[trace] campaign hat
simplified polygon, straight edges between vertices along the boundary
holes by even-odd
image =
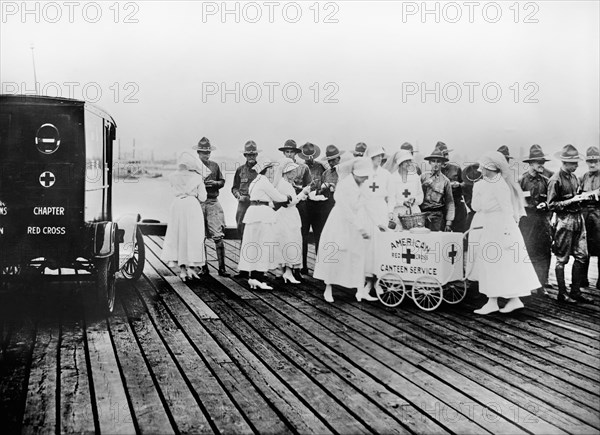
[[[262,151],[258,149],[256,143],[252,140],[250,140],[245,143],[244,148],[243,154],[256,154]]]
[[[334,159],[341,156],[344,152],[345,151],[341,151],[334,145],[328,145],[325,150],[325,159],[329,161],[330,160]]]
[[[217,149],[211,145],[209,139],[205,137],[202,137],[199,141],[197,145],[193,146],[192,149],[197,151],[206,152],[213,151]]]
[[[311,156],[314,160],[315,159],[319,157],[321,152],[320,148],[316,145],[309,142],[308,142],[303,145],[299,147],[300,151],[297,156],[305,160],[309,159]]]
[[[436,144],[436,148],[440,148],[444,153],[449,153],[453,151],[453,149],[449,149],[445,143],[444,142],[438,141]]]
[[[583,160],[581,156],[575,147],[571,144],[568,144],[563,147],[561,151],[555,153],[555,156],[563,162],[572,163],[576,163]]]
[[[523,162],[528,163],[535,161],[550,161],[544,153],[540,145],[536,144],[535,144],[530,147],[529,156],[528,158],[523,160]]]
[[[600,151],[598,147],[597,147],[592,146],[587,149],[585,159],[587,161],[600,160]]]
[[[284,145],[284,146],[279,148],[278,150],[281,151],[287,151],[289,150],[297,152],[295,153],[300,153],[301,151],[297,146],[296,142],[291,139],[287,139]]]
[[[441,148],[440,148],[436,146],[431,154],[431,155],[424,157],[424,161],[425,160],[439,159],[445,162],[449,161],[448,160],[446,156],[447,152]]]

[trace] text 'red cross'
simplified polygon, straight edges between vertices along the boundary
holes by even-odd
[[[400,256],[404,259],[405,259],[407,264],[411,264],[411,260],[416,258],[416,256],[415,255],[411,253],[411,249],[409,248],[408,248],[405,253]]]

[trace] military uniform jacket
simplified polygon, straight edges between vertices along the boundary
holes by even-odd
[[[206,188],[207,194],[207,198],[211,199],[217,198],[219,194],[219,190],[224,186],[225,180],[220,169],[220,167],[215,161],[208,160],[207,163],[202,162],[209,168],[211,172],[209,176],[204,180],[207,181],[211,180],[217,182],[218,184],[209,187],[208,185]]]
[[[550,178],[547,197],[550,210],[554,211],[558,214],[565,213],[581,213],[581,206],[579,203],[575,203],[566,205],[565,201],[574,197],[579,190],[579,181],[573,173],[569,173],[562,168]]]
[[[294,179],[292,184],[297,195],[304,187],[309,185],[312,180],[311,173],[309,168],[306,164],[300,163],[296,169],[296,176]]]
[[[530,172],[526,172],[519,180],[519,184],[524,193],[526,204],[526,208],[530,211],[537,211],[537,207],[539,204],[547,202],[548,198],[547,192],[548,194],[549,179],[543,175],[536,173],[533,176]]]
[[[453,180],[461,184],[457,187],[452,189],[453,198],[456,205],[461,201],[463,195],[462,190],[462,185],[463,181],[462,176],[462,172],[461,168],[457,165],[452,163],[448,163],[441,168],[441,172],[452,182]]]
[[[234,177],[232,188],[232,192],[234,196],[238,197],[238,195],[244,196],[248,196],[249,186],[252,181],[256,178],[258,174],[253,168],[254,164],[251,168],[247,163],[237,168]]]
[[[306,164],[306,165],[310,172],[311,180],[311,190],[319,190],[322,184],[323,175],[326,170],[325,166],[321,162],[313,161],[311,165]]]
[[[600,187],[600,170],[595,172],[588,172],[584,174],[580,181],[580,192],[588,192],[596,190]],[[600,208],[600,202],[593,199],[590,200],[583,202],[588,207],[596,208]]]
[[[449,179],[440,172],[435,175],[428,173],[421,175],[421,181],[424,195],[424,199],[420,209],[423,211],[443,211],[445,220],[448,221],[453,221],[455,216],[455,207]]]

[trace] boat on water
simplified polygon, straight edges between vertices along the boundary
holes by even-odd
[[[116,168],[113,169],[114,176],[119,179],[138,179],[143,177],[146,178],[158,178],[163,176],[162,172],[155,170],[150,170],[149,163],[139,160],[124,160],[116,162]]]

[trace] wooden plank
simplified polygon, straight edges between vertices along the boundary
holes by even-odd
[[[424,340],[423,330],[413,328],[403,329],[401,325],[389,332],[375,319],[370,318],[369,323],[359,322],[344,312],[348,310],[361,310],[349,304],[342,305],[342,309],[334,305],[326,304],[312,294],[297,291],[294,296],[283,293],[275,295],[302,311],[310,310],[305,301],[299,301],[296,297],[306,298],[317,310],[310,315],[329,329],[335,328],[341,331],[347,330],[354,342],[371,355],[375,356],[393,370],[406,364],[403,359],[410,361],[416,368],[410,369],[408,365],[401,373],[414,373],[410,380],[414,382],[421,381],[421,376],[415,375],[423,370],[440,375],[449,385],[450,390],[457,384],[482,407],[489,409],[484,413],[475,415],[482,425],[496,423],[509,412],[506,408],[490,408],[489,404],[495,404],[498,397],[505,398],[504,402],[514,409],[518,408],[523,420],[518,425],[534,432],[555,433],[561,432],[554,423],[548,424],[527,412],[532,397],[518,392],[504,382],[496,381],[488,374],[468,362],[461,361],[460,355],[448,355],[441,352],[438,346],[433,347],[431,337]],[[441,385],[436,393],[437,399],[428,403],[427,409],[450,409],[461,401],[451,399],[458,393],[447,391]],[[433,383],[427,382],[428,391],[432,392]],[[541,411],[550,412],[547,406],[540,406]],[[498,417],[488,418],[487,412]],[[560,416],[568,421],[574,421],[566,416]],[[386,313],[391,318],[395,318],[394,314]],[[473,382],[465,382],[465,377]],[[463,403],[473,402],[467,399]],[[480,386],[486,386],[483,391]]]
[[[476,382],[483,384],[500,395],[520,406],[524,410],[533,405],[538,411],[537,417],[544,419],[553,425],[566,430],[573,430],[573,426],[582,431],[592,429],[588,426],[582,425],[582,421],[588,421],[593,420],[593,415],[588,408],[578,406],[570,407],[572,400],[557,392],[533,382],[529,378],[520,376],[509,368],[505,369],[497,365],[492,358],[482,359],[470,354],[464,347],[456,348],[457,342],[450,337],[446,338],[446,334],[443,328],[437,329],[437,334],[431,331],[428,325],[418,321],[415,317],[407,316],[407,320],[414,325],[406,327],[398,324],[403,342],[408,335],[421,339],[411,345],[440,363],[456,370]],[[368,330],[373,325],[380,326],[372,330],[387,334],[386,330],[370,317]],[[390,316],[389,323],[395,322],[394,316]],[[489,382],[490,375],[497,379],[493,382]],[[344,306],[345,311],[350,311],[350,307]],[[437,350],[442,348],[445,352],[441,353]],[[365,310],[374,309],[367,306]],[[382,343],[386,339],[379,338]],[[423,346],[424,341],[428,346]]]
[[[213,274],[209,277],[220,283],[223,287],[236,296],[242,299],[251,299],[255,298],[254,294],[248,291],[231,278],[222,277],[216,274]],[[150,239],[154,244],[156,246],[162,249],[163,238],[158,237],[151,237]],[[150,249],[157,258],[159,253],[154,246],[151,246]],[[164,277],[166,273],[165,269],[157,269]],[[207,246],[207,251],[214,254],[214,250]],[[155,263],[157,267],[161,267],[156,263]],[[173,271],[169,269],[170,272],[173,273]],[[160,259],[159,261],[164,264]]]
[[[172,417],[164,405],[160,395],[160,390],[156,385],[129,324],[126,315],[119,297],[118,296],[113,315],[109,319],[110,332],[121,367],[123,374],[124,383],[131,401],[131,405],[136,426],[140,433],[145,434],[159,433],[164,434],[175,434],[172,424]],[[121,288],[117,288],[119,295]]]
[[[308,343],[295,341],[306,333],[289,321],[274,322],[275,318],[281,316],[261,301],[253,301],[252,304],[267,311],[262,317],[261,321],[248,322],[248,326],[244,325],[229,313],[231,307],[237,311],[237,305],[229,300],[226,307],[221,303],[223,312],[218,311],[223,319],[230,325],[240,328],[254,328],[276,348],[324,388],[336,397],[368,426],[377,433],[408,433],[403,425],[406,414],[405,408],[412,406],[399,396],[391,393],[381,384],[372,378],[369,379],[368,374],[351,365],[334,353],[325,348],[320,348],[318,353],[313,352],[318,346],[315,339],[310,338]],[[411,428],[431,432],[443,432],[442,428],[433,424],[428,427],[423,425],[414,425],[414,420]],[[329,365],[321,361],[323,353],[328,354]],[[378,398],[372,402],[369,397]],[[307,346],[314,350],[311,353]],[[293,333],[289,334],[291,328]]]
[[[532,344],[542,346],[548,350],[562,357],[566,357],[572,359],[568,364],[573,364],[578,367],[583,366],[581,369],[590,374],[592,378],[597,378],[600,374],[600,370],[598,367],[598,361],[593,354],[588,353],[591,349],[587,346],[580,344],[574,340],[565,338],[548,330],[553,328],[551,325],[544,327],[541,325],[536,325],[536,321],[525,322],[520,319],[518,313],[513,316],[480,316],[476,317],[476,321],[482,324],[482,328],[489,327],[502,330],[507,335],[505,340],[512,343],[523,340]],[[463,308],[472,308],[476,306],[467,301]],[[546,341],[546,344],[541,344],[540,337]],[[588,339],[585,336],[581,339]]]
[[[506,334],[499,332],[473,327],[474,320],[466,318],[460,318],[442,311],[429,314],[424,312],[419,314],[453,332],[459,333],[472,339],[471,346],[472,350],[494,355],[499,351],[513,360],[515,365],[520,369],[523,363],[528,364],[521,369],[528,372],[533,368],[550,375],[548,379],[552,382],[557,378],[566,383],[565,393],[574,388],[578,391],[590,393],[590,403],[594,402],[598,393],[589,378],[582,376],[577,372],[564,367],[564,359],[542,351],[538,352],[529,351],[528,346],[519,346],[508,343],[503,340]],[[548,384],[547,379],[542,375],[542,383]]]
[[[542,321],[548,321],[545,319],[551,319],[555,321],[560,321],[564,324],[581,329],[586,330],[593,334],[592,337],[597,339],[600,334],[600,326],[597,321],[600,316],[596,314],[583,314],[572,311],[567,307],[559,306],[555,301],[548,298],[531,297],[526,300],[527,311],[535,314],[532,316]]]
[[[176,294],[178,294],[192,312],[201,319],[217,319],[218,317],[208,306],[205,302],[201,299],[184,283],[183,283],[179,277],[171,276],[165,276],[164,279],[171,287]]]
[[[389,388],[387,380],[379,378],[369,371],[356,366],[325,345],[320,340],[322,329],[314,330],[304,330],[294,321],[287,318],[262,300],[253,302],[254,308],[266,319],[272,323],[273,328],[265,327],[261,332],[266,335],[277,334],[284,334],[296,345],[302,348],[304,352],[311,355],[322,364],[322,368],[310,370],[316,378],[334,376],[339,376],[367,397],[401,424],[416,433],[438,433],[446,431],[434,421],[422,415],[418,409],[400,395]]]
[[[138,295],[144,302],[148,311],[149,315],[170,352],[187,382],[190,386],[218,431],[222,433],[241,434],[254,432],[243,415],[232,401],[202,357],[202,351],[198,352],[191,344],[180,328],[175,323],[165,306],[157,301],[156,294],[147,280],[139,280],[136,284]]]
[[[57,411],[58,407],[57,398],[57,389],[59,384],[58,357],[59,359],[60,334],[59,311],[47,308],[57,307],[49,297],[49,289],[42,283],[42,288],[45,294],[40,296],[36,302],[40,304],[39,320],[37,324],[37,330],[30,369],[26,403],[23,418],[22,433],[53,432],[58,430]]]
[[[570,313],[567,306],[562,312],[562,316],[552,316],[550,313],[550,308],[539,311],[530,308],[531,302],[535,298],[526,298],[525,304],[525,308],[508,316],[494,316],[505,322],[523,328],[527,328],[536,335],[553,337],[553,341],[559,341],[583,353],[594,354],[600,348],[600,344],[597,339],[584,336],[564,328],[545,322],[545,318],[552,317],[566,324],[569,324],[574,327],[578,326],[588,329],[586,325],[594,322],[593,317],[585,315]],[[468,312],[481,305],[470,300],[467,300],[461,305],[460,310]],[[576,316],[582,319],[579,323],[568,321],[567,316]],[[546,304],[551,305],[550,300]]]
[[[510,327],[479,317],[474,317],[470,314],[457,317],[455,313],[446,315],[443,311],[439,311],[440,315],[445,318],[463,324],[476,331],[480,331],[504,344],[509,345],[526,353],[532,354],[537,358],[548,361],[549,363],[557,365],[578,377],[585,376],[588,381],[598,379],[598,371],[586,365],[580,364],[572,359],[565,359],[566,355],[556,352],[555,344],[549,341],[544,344],[534,341],[528,338],[534,333],[530,331],[525,332],[518,328],[518,325]],[[553,335],[543,331],[538,332],[551,340]]]
[[[276,411],[282,420],[296,433],[315,434],[327,434],[332,433],[332,429],[298,398],[280,379],[267,369],[258,357],[247,347],[245,343],[236,337],[222,321],[218,320],[204,323],[204,325],[211,333],[216,340],[228,353],[251,383],[259,390],[265,399]]]
[[[144,306],[131,288],[125,288],[121,295],[123,304],[129,319],[130,324],[149,367],[163,395],[165,404],[172,416],[176,431],[182,432],[211,433],[215,430],[204,414],[201,407],[192,393],[171,355],[161,339]]]
[[[83,328],[83,307],[80,300],[81,294],[70,293],[65,299],[63,304],[64,308],[61,318],[60,365],[60,428],[63,433],[90,433],[95,431],[94,416],[91,404],[89,377],[87,367],[85,347],[85,332]]]
[[[2,319],[2,341],[0,345],[0,426],[5,433],[21,433],[21,425],[23,418],[26,400],[30,365],[35,341],[36,325],[30,315],[18,315],[23,311],[19,304],[24,300],[8,292],[0,296],[0,315]],[[17,286],[13,286],[11,290],[21,291]]]
[[[172,294],[170,289],[159,274],[152,270],[145,270],[145,274],[153,285],[159,298],[163,301],[181,329],[186,335],[197,352],[201,352],[216,375],[247,418],[255,430],[259,433],[289,433],[290,429],[273,410],[269,404],[218,344],[208,333],[178,297]]]
[[[466,404],[474,404],[471,388],[479,386],[471,386],[468,381],[440,364],[430,371],[420,368],[430,360],[425,356],[403,345],[396,356],[391,352],[399,346],[393,345],[380,346],[378,338],[369,331],[369,339],[350,329],[351,325],[322,315],[315,309],[295,298],[303,292],[296,292],[292,295],[283,293],[265,294],[261,299],[307,331],[319,331],[315,336],[326,345],[352,362],[384,382],[393,391],[401,395],[418,409],[418,414],[411,417],[416,419],[425,415],[445,426],[449,431],[461,433],[481,433],[485,429],[495,432],[517,433],[522,431],[514,425],[496,414],[494,410],[488,410],[490,418],[484,418],[482,410],[497,397],[488,392],[486,401],[478,404],[480,413],[475,413]],[[277,308],[279,297],[290,304],[286,309]],[[442,409],[446,413],[458,416],[450,420],[441,417]],[[461,391],[455,391],[453,384],[461,385]],[[461,392],[464,388],[470,394],[466,396]],[[446,385],[439,377],[451,385]],[[480,397],[483,389],[479,388]],[[435,377],[430,374],[435,373]]]
[[[85,304],[86,335],[89,363],[91,371],[96,411],[100,431],[104,433],[135,433],[135,428],[132,418],[132,413],[123,382],[110,334],[107,319],[103,316],[99,317],[89,298]]]
[[[393,429],[400,428],[397,422],[385,415],[355,390],[347,386],[344,381],[332,376],[321,377],[322,382],[318,382],[312,374],[322,370],[323,366],[307,359],[302,351],[295,349],[284,339],[276,339],[274,343],[266,340],[257,333],[257,329],[266,329],[265,320],[258,316],[243,319],[234,313],[231,307],[222,302],[214,302],[210,304],[219,312],[223,322],[237,334],[243,342],[248,344],[259,353],[262,360],[287,384],[299,395],[338,433],[367,433],[371,431],[378,433],[408,433],[405,429],[399,432]],[[337,397],[331,393],[331,389],[337,393]],[[230,300],[231,305],[237,304]]]
[[[493,374],[498,378],[517,387],[528,384],[527,391],[537,397],[552,405],[556,410],[576,416],[586,422],[593,424],[595,419],[594,410],[600,408],[600,402],[598,397],[579,390],[564,382],[558,377],[553,377],[531,366],[524,367],[516,363],[513,358],[505,356],[500,352],[480,352],[464,344],[470,342],[461,335],[448,330],[445,325],[440,325],[416,316],[410,319],[425,332],[428,341],[442,347],[448,342],[454,343],[456,351],[455,356],[470,360],[474,366],[481,368],[491,364],[481,358],[489,359],[494,362]],[[452,352],[451,348],[447,349]]]

